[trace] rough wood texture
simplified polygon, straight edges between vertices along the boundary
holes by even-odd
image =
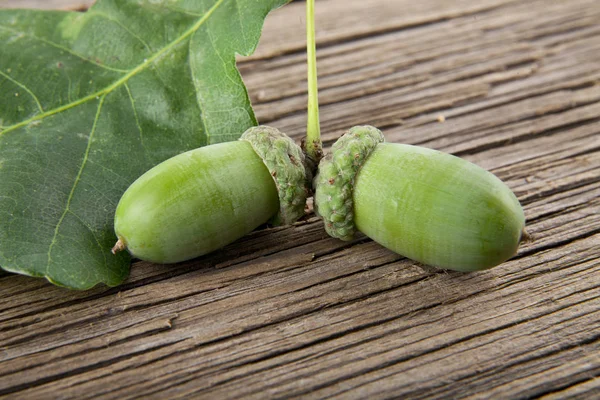
[[[513,189],[524,206],[532,238],[512,260],[490,271],[466,274],[428,271],[362,237],[349,244],[328,238],[314,216],[290,227],[259,230],[211,256],[169,267],[140,262],[133,265],[131,278],[119,288],[99,288],[83,293],[66,291],[39,280],[10,274],[0,277],[0,393],[10,398],[305,398],[502,398],[587,399],[600,397],[600,3],[596,0],[542,1],[488,0],[484,2],[431,0],[333,0],[317,2],[323,136],[329,146],[348,126],[370,123],[383,128],[389,141],[418,144],[458,154],[494,172]],[[301,138],[305,123],[304,4],[296,1],[269,17],[257,55],[239,63],[260,120]]]

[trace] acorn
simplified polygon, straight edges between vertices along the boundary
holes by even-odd
[[[410,145],[385,143],[382,131],[370,126],[357,126],[352,128],[334,144],[331,152],[321,160],[315,182],[315,210],[323,219],[328,235],[344,240],[351,240],[357,230],[394,252],[430,266],[459,271],[483,270],[498,265],[515,255],[524,232],[525,218],[521,205],[510,189],[493,174],[465,160],[436,150]]]
[[[134,182],[125,192],[119,202],[115,214],[114,227],[118,240],[112,251],[128,250],[135,258],[158,263],[173,263],[191,259],[219,249],[268,222],[275,225],[292,223],[303,215],[309,185],[312,178],[309,171],[305,168],[303,151],[288,137],[273,127],[259,126],[248,129],[238,141],[206,146],[177,155],[152,168]]]

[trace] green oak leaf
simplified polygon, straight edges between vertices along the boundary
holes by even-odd
[[[113,232],[113,216],[118,200],[129,184],[151,167],[176,154],[205,145],[235,139],[256,122],[246,90],[235,64],[235,54],[250,55],[256,48],[266,14],[290,0],[100,0],[86,13],[52,11],[0,10],[0,266],[7,271],[45,278],[57,285],[86,290],[99,283],[118,285],[128,276],[130,259],[126,254],[112,255],[110,250],[116,239]]]

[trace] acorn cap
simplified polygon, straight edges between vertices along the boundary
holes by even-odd
[[[326,231],[330,236],[344,240],[351,240],[356,231],[353,208],[353,190],[355,178],[360,169],[377,145],[385,140],[381,131],[371,126],[355,126],[348,131],[334,144],[330,153],[320,161],[318,173],[314,181],[315,193],[315,212],[323,218]]]
[[[275,128],[263,125],[250,128],[241,136],[240,140],[249,142],[254,150],[264,162],[275,182],[279,195],[280,211],[270,222],[275,225],[284,225],[292,223],[304,215],[304,209],[311,177],[305,165],[305,157],[299,146],[289,137]]]

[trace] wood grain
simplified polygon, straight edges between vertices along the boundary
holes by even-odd
[[[441,1],[330,0],[317,2],[317,27],[322,131],[327,147],[353,124],[375,124],[383,129],[389,141],[417,144],[457,154],[495,173],[512,188],[524,207],[531,240],[522,245],[516,257],[493,270],[468,274],[430,270],[391,252],[362,236],[347,244],[328,237],[314,214],[289,227],[261,229],[206,257],[168,267],[142,262],[134,263],[130,279],[120,287],[71,292],[28,277],[9,275],[0,276],[0,393],[7,398],[341,398],[491,399],[498,398],[590,399],[600,397],[600,24],[600,3],[594,0],[533,0]],[[296,1],[269,16],[256,55],[238,62],[260,121],[278,127],[299,140],[305,128],[304,3]]]

